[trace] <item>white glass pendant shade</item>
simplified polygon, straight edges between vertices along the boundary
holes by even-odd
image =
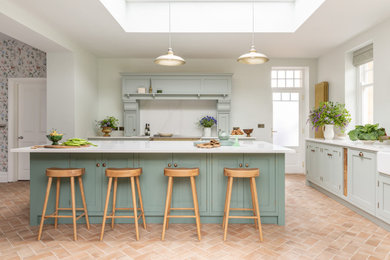
[[[179,56],[173,54],[172,48],[169,48],[167,54],[162,55],[158,57],[154,60],[154,63],[165,66],[177,66],[185,64],[186,62],[184,59]]]
[[[240,56],[237,60],[239,62],[245,64],[261,64],[265,63],[269,61],[269,58],[264,54],[257,52],[254,45],[252,45],[251,48],[250,52],[244,54]]]

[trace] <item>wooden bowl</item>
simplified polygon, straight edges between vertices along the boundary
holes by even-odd
[[[253,129],[243,129],[243,132],[247,134],[247,137],[252,137],[250,136],[253,131]]]

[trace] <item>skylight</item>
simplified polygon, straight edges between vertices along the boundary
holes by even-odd
[[[200,1],[188,0],[176,0],[171,2],[171,10],[172,32],[188,33],[235,32],[252,32],[252,18],[251,14],[252,2],[245,0],[238,0],[234,1],[224,0],[204,0]],[[168,32],[168,5],[169,1],[163,0],[100,0],[106,8],[126,32],[139,32],[162,33]],[[294,32],[304,23],[325,0],[255,0],[255,32]]]

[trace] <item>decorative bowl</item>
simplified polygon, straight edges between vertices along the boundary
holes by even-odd
[[[251,137],[251,133],[253,132],[253,129],[243,129],[243,132],[247,134],[247,137]]]
[[[230,136],[225,132],[221,132],[218,137],[220,140],[229,140],[230,138]]]
[[[62,139],[63,135],[51,135],[49,134],[45,136],[48,138],[51,142],[52,140],[52,145],[59,145],[58,141],[59,142]]]

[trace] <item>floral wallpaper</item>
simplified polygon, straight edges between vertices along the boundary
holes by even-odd
[[[46,53],[43,52],[19,41],[4,35],[0,33],[0,123],[8,123],[8,78],[31,78],[35,77],[42,78],[46,78]],[[8,150],[8,125],[5,127],[0,127],[0,172],[7,172]]]

